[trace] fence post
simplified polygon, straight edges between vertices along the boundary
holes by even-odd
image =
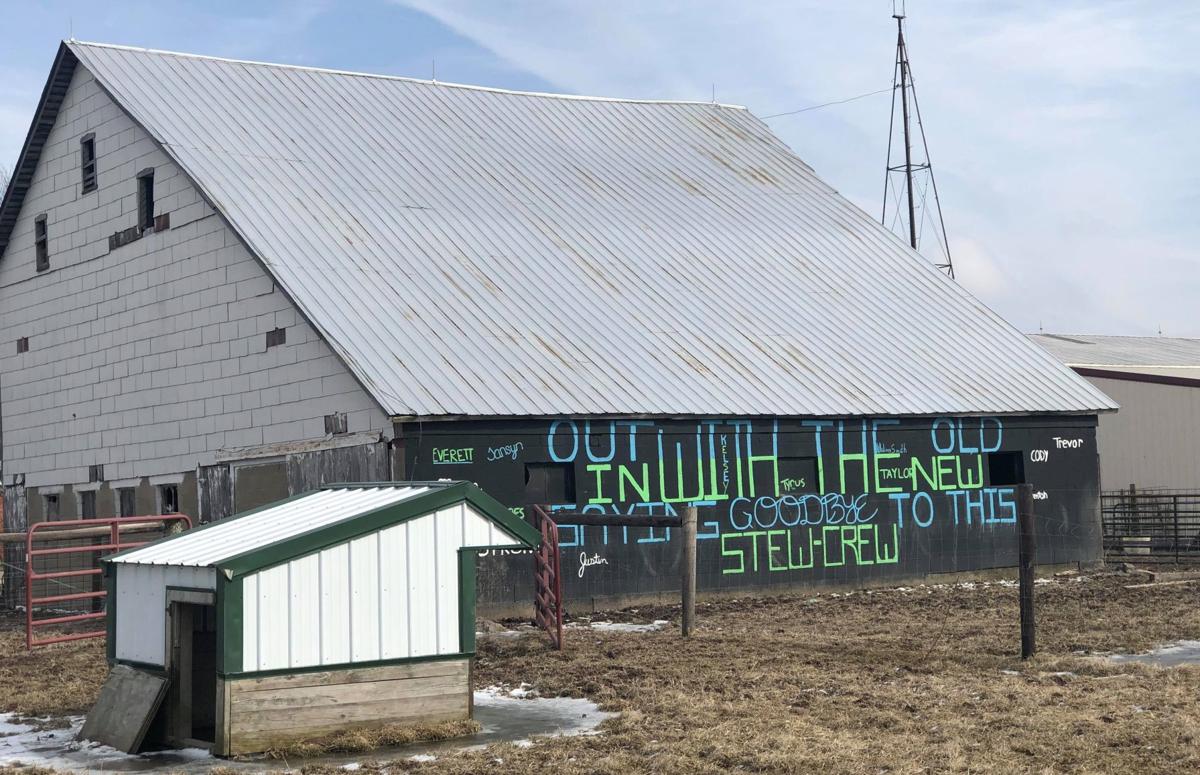
[[[1020,484],[1018,489],[1019,573],[1019,594],[1021,641],[1021,659],[1027,659],[1036,652],[1036,634],[1034,604],[1034,573],[1036,558],[1035,522],[1033,510],[1033,490],[1031,484]]]
[[[1172,495],[1173,513],[1174,544],[1175,564],[1178,565],[1179,561],[1180,536],[1179,531],[1179,495]]]
[[[682,623],[681,628],[683,637],[690,637],[695,623],[696,565],[697,508],[693,505],[683,507],[682,516],[682,555],[681,562],[682,584]]]
[[[1126,528],[1128,532],[1127,535],[1136,535],[1140,533],[1141,521],[1138,509],[1136,485],[1131,483],[1129,487],[1129,502],[1130,506],[1129,517]]]

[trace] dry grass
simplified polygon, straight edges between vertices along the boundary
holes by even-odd
[[[23,624],[13,619],[5,619],[0,626],[0,711],[34,717],[56,716],[85,713],[94,701],[108,673],[103,638],[39,647],[30,652],[26,649]]]
[[[1096,654],[1138,650],[1175,639],[1200,639],[1200,584],[1125,589],[1142,578],[1108,574],[1084,582],[1064,581],[1038,587],[1039,655],[1025,664],[1016,657],[1018,642],[1016,589],[999,585],[730,601],[701,606],[698,634],[684,642],[676,629],[634,634],[569,629],[566,651],[553,653],[539,637],[483,639],[475,671],[476,685],[532,683],[543,695],[589,696],[622,716],[605,724],[599,736],[539,740],[531,749],[504,745],[427,762],[363,763],[363,769],[417,769],[431,773],[495,771],[498,758],[509,773],[767,772],[772,773],[1097,772],[1180,773],[1200,770],[1200,667],[1165,669],[1105,661]],[[3,695],[3,708],[22,711],[86,707],[103,674],[87,656],[98,643],[36,652],[28,661],[8,647],[0,661],[0,678],[7,679],[19,662],[32,672]],[[643,608],[634,618],[678,620],[676,610]],[[305,773],[333,772],[332,765],[310,764]],[[58,667],[35,667],[44,660]]]
[[[472,720],[458,720],[435,724],[421,725],[403,725],[395,724],[347,731],[326,737],[274,749],[266,753],[270,758],[281,759],[310,758],[326,754],[341,753],[359,753],[373,751],[379,748],[445,740],[472,734],[480,730],[480,725]]]
[[[498,756],[508,772],[820,772],[824,773],[935,772],[1183,772],[1200,770],[1200,668],[1159,669],[1135,664],[1112,664],[1091,654],[1145,648],[1168,640],[1200,638],[1200,586],[1169,586],[1127,590],[1128,576],[1106,576],[1083,582],[1066,581],[1038,587],[1040,655],[1024,664],[1018,659],[1017,590],[999,586],[876,592],[811,598],[747,599],[702,607],[699,634],[684,642],[673,629],[643,635],[570,631],[566,651],[553,653],[538,639],[491,639],[482,644],[475,674],[478,684],[531,682],[545,695],[588,696],[625,715],[607,725],[604,736],[541,741],[531,749],[508,747],[443,759],[422,767],[432,772],[472,772],[490,769]],[[641,610],[644,619],[678,618],[672,609]]]

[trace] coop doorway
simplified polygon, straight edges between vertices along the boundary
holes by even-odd
[[[169,617],[168,626],[169,645],[167,666],[170,688],[167,700],[166,735],[167,743],[181,747],[212,747],[215,740],[217,684],[217,621],[214,595],[211,591],[193,590],[168,590]]]

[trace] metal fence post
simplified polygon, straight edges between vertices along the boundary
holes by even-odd
[[[1179,495],[1172,495],[1173,515],[1174,548],[1175,560],[1177,566],[1179,563],[1180,534],[1179,517]]]

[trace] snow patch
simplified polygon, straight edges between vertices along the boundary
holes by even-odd
[[[1144,653],[1135,655],[1123,654],[1112,654],[1109,659],[1118,662],[1137,662],[1153,664],[1168,667],[1200,664],[1200,640],[1181,640],[1175,642],[1164,644]]]
[[[593,622],[589,625],[592,629],[607,632],[627,632],[631,633],[648,632],[660,630],[670,623],[666,620],[656,620],[649,624],[620,623],[608,621]]]

